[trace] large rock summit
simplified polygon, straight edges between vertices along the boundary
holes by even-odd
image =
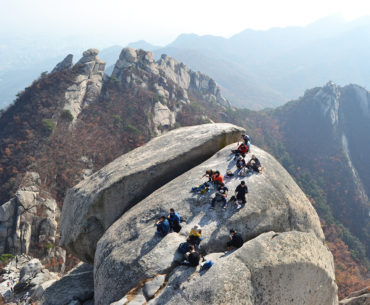
[[[100,305],[111,304],[188,304],[313,304],[334,305],[338,304],[332,255],[324,242],[324,237],[317,214],[306,197],[290,176],[272,156],[257,147],[252,146],[252,152],[257,155],[264,167],[263,173],[239,177],[231,151],[237,143],[232,144],[243,130],[233,125],[209,124],[188,128],[182,128],[154,139],[145,145],[117,159],[70,190],[64,203],[61,227],[63,245],[88,262],[94,262],[94,304]],[[219,170],[223,174],[230,170],[235,175],[225,179],[230,198],[240,181],[245,180],[249,189],[247,204],[238,210],[230,202],[225,210],[217,204],[215,210],[210,209],[210,202],[215,190],[203,194],[191,193],[191,187],[202,183],[201,175],[210,168]],[[206,258],[214,261],[212,268],[206,272],[180,265],[182,257],[177,250],[179,244],[185,241],[190,229],[196,225],[201,226],[203,238],[199,250]],[[163,238],[156,235],[154,224],[157,217],[168,214],[169,208],[174,208],[183,218],[181,233],[171,233]],[[244,246],[230,253],[223,254],[231,227],[243,234]]]
[[[68,191],[64,202],[61,219],[61,244],[82,260],[92,264],[97,241],[115,220],[131,207],[155,190],[167,182],[208,158],[224,146],[237,140],[238,136],[244,129],[230,124],[206,124],[200,126],[188,127],[174,130],[160,137],[155,138],[145,145],[134,150],[118,158]]]

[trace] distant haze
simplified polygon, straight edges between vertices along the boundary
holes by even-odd
[[[228,2],[216,0],[206,0],[198,1],[194,0],[182,1],[165,0],[155,1],[151,0],[133,1],[111,0],[102,1],[92,0],[16,0],[8,1],[2,0],[0,15],[0,34],[21,34],[25,36],[44,35],[58,37],[76,35],[82,35],[100,48],[109,46],[113,44],[127,44],[132,41],[143,39],[157,45],[164,45],[169,43],[182,33],[194,33],[200,35],[210,34],[228,37],[247,28],[254,29],[267,29],[273,27],[302,26],[328,15],[341,14],[347,20],[353,19],[363,15],[370,14],[370,3],[362,0],[343,1],[339,0],[303,0],[299,1],[293,0],[252,0],[237,0]]]

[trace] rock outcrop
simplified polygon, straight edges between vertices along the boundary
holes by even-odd
[[[59,279],[58,274],[51,272],[43,267],[39,260],[25,255],[21,255],[13,258],[2,270],[2,279],[0,285],[0,293],[7,303],[13,302],[17,302],[17,304],[29,304],[30,300],[37,301],[39,300],[42,293],[46,288]]]
[[[93,269],[91,265],[85,264],[81,264],[75,268],[62,278],[54,283],[46,289],[42,296],[41,304],[46,305],[61,305],[70,304],[74,301],[79,301],[75,305],[85,304],[93,299],[94,292],[93,279]]]
[[[267,153],[253,146],[252,150],[258,157],[265,168],[263,175],[255,174],[246,178],[234,177],[225,180],[231,194],[241,180],[245,179],[249,189],[248,204],[238,211],[230,203],[227,211],[218,207],[214,210],[210,210],[210,194],[201,195],[190,193],[191,187],[200,183],[199,177],[209,168],[220,170],[222,174],[229,170],[236,172],[235,163],[230,155],[231,149],[237,146],[233,144],[221,150],[208,160],[166,184],[129,210],[107,230],[98,243],[94,262],[95,304],[108,304],[121,298],[141,281],[153,277],[157,274],[170,273],[179,259],[177,248],[180,243],[185,241],[187,234],[194,225],[200,225],[203,230],[203,239],[200,250],[205,253],[222,252],[228,239],[229,229],[233,228],[241,232],[245,241],[252,240],[257,236],[269,231],[280,232],[295,231],[309,233],[309,240],[316,239],[316,244],[323,244],[324,237],[317,214],[306,197],[289,175],[274,158]],[[186,221],[179,235],[173,232],[162,239],[155,234],[154,221],[161,215],[167,215],[170,207],[175,208]],[[312,268],[327,273],[332,286],[334,278],[332,256],[326,247],[312,248],[306,251],[318,252]],[[293,252],[294,246],[284,254],[293,261],[285,263],[290,266],[294,265],[294,258],[302,254]],[[223,288],[224,293],[245,288],[238,287],[238,280],[233,287],[231,278],[229,286]],[[224,282],[214,280],[212,284],[221,289]],[[320,256],[325,257],[326,267],[317,260]],[[244,277],[243,268],[234,275],[238,277]],[[212,296],[217,294],[212,288],[208,293]],[[315,289],[307,278],[307,286]],[[309,249],[310,241],[305,244]],[[266,261],[265,269],[269,265]],[[299,268],[294,271],[300,273]],[[213,278],[219,278],[220,274]],[[313,275],[310,281],[314,281]]]
[[[71,69],[73,66],[73,56],[72,54],[68,54],[60,63],[58,63],[52,71],[52,73],[62,71]]]
[[[213,79],[199,72],[195,72],[189,69],[185,64],[177,62],[176,60],[164,54],[161,57],[158,61],[154,61],[153,53],[142,50],[135,50],[131,48],[124,48],[121,53],[112,73],[111,78],[122,83],[124,87],[130,88],[134,84],[143,88],[151,87],[152,82],[155,93],[155,99],[160,100],[163,105],[161,108],[167,107],[168,100],[176,100],[177,107],[172,107],[170,116],[166,113],[164,121],[159,120],[158,103],[155,103],[152,111],[155,117],[153,129],[160,135],[162,129],[174,126],[175,122],[171,117],[175,118],[177,113],[181,111],[182,105],[190,103],[189,93],[201,97],[206,101],[217,104],[226,109],[232,108],[230,102],[222,96],[220,88]],[[155,81],[149,81],[153,79],[156,75]],[[166,112],[170,111],[167,108]]]
[[[98,58],[97,56],[99,52],[97,49],[89,49],[83,53],[83,56],[72,68],[77,74],[73,85],[68,88],[65,94],[65,99],[66,101],[63,109],[69,111],[73,115],[73,123],[81,111],[85,107],[96,100],[99,96],[103,83],[103,79],[105,67],[105,62]]]
[[[75,255],[85,262],[93,263],[96,243],[113,222],[119,218],[123,213],[155,190],[174,178],[207,159],[224,146],[237,140],[243,129],[230,124],[206,124],[198,126],[188,127],[174,130],[160,137],[155,138],[146,144],[120,157],[84,180],[68,191],[64,202],[61,219],[61,244]]]
[[[210,101],[216,102],[228,108],[231,106],[227,99],[222,96],[220,88],[213,79],[204,74],[190,70],[185,64],[177,62],[175,59],[163,54],[159,60],[155,63],[153,53],[149,51],[139,50],[135,50],[131,48],[124,48],[121,53],[119,58],[111,75],[122,81],[126,81],[126,79],[122,79],[124,69],[133,66],[153,74],[159,74],[168,80],[172,81],[184,90],[192,90],[197,93],[202,94]]]
[[[15,197],[0,206],[0,252],[4,253],[32,255],[41,259],[43,263],[48,265],[52,270],[60,272],[64,270],[65,252],[62,248],[58,247],[57,232],[57,219],[59,218],[60,212],[55,201],[50,194],[41,190],[40,185],[40,178],[38,174],[34,172],[27,172]]]
[[[362,290],[351,293],[349,296],[339,302],[340,305],[370,305],[370,287],[369,287],[362,289]]]

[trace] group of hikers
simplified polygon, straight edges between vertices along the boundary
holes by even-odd
[[[202,239],[202,229],[197,225],[191,229],[186,242],[180,244],[178,248],[179,252],[184,255],[184,260],[183,264],[191,266],[198,266],[202,258],[203,261],[201,265],[203,269],[208,269],[213,265],[213,261],[207,261],[199,254],[199,246]],[[203,195],[213,189],[217,190],[211,202],[211,208],[214,209],[216,202],[221,201],[225,210],[227,206],[228,189],[225,184],[222,176],[218,170],[207,170],[201,178],[207,177],[208,181],[197,187],[192,187],[192,192],[198,192]],[[236,150],[232,150],[239,176],[244,176],[248,173],[253,172],[262,172],[261,163],[255,155],[252,155],[250,161],[246,163],[244,158],[250,151],[250,136],[243,134],[241,143]],[[162,238],[171,232],[180,232],[181,228],[181,219],[178,213],[172,207],[168,216],[163,216],[156,222],[157,232]],[[235,188],[235,194],[230,198],[229,202],[236,204],[236,209],[240,209],[247,202],[246,197],[248,193],[248,188],[244,180]],[[230,232],[229,240],[226,245],[227,250],[225,253],[231,250],[231,247],[240,248],[243,244],[243,239],[241,234],[232,228]],[[233,172],[227,171],[225,177],[230,177],[234,176]]]

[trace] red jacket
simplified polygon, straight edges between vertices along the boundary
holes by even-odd
[[[213,174],[212,179],[214,182],[223,183],[223,179],[221,175],[218,176],[214,175]]]
[[[240,146],[239,144],[238,150],[241,151],[242,154],[246,154],[248,151],[248,147],[246,145],[242,144]]]

